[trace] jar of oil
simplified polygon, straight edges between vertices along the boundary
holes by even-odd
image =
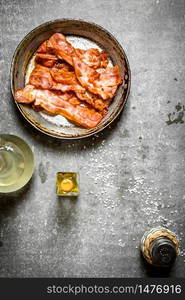
[[[30,148],[23,140],[18,137],[11,135],[0,135],[0,192],[3,193],[15,191],[25,185],[30,178],[33,172],[34,162],[33,154]]]

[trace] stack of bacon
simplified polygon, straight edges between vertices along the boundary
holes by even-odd
[[[119,69],[117,65],[111,67],[107,66],[109,61],[106,53],[94,48],[86,50],[76,49],[68,42],[63,34],[59,33],[55,33],[38,48],[35,59],[35,67],[30,75],[29,82],[24,88],[15,92],[15,98],[18,103],[32,103],[34,109],[38,110],[43,109],[47,112],[53,114],[59,114],[64,116],[77,124],[87,128],[92,128],[96,126],[107,112],[107,109],[116,91],[117,87],[122,81]]]

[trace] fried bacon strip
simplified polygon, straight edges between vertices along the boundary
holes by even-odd
[[[42,43],[38,49],[37,49],[36,53],[47,53],[56,55],[58,58],[63,59],[69,63],[71,65],[73,65],[72,58],[73,53],[75,53],[75,51],[71,44],[67,42],[67,41],[64,35],[59,33],[54,33],[49,39]]]
[[[39,47],[36,52],[37,53],[48,53],[47,48],[47,46],[48,40],[47,40],[43,42]]]
[[[95,48],[91,48],[87,50],[76,49],[75,51],[78,57],[85,63],[90,67],[94,68],[95,69],[99,68],[103,68],[107,67],[108,63],[108,56],[105,52],[101,52],[97,49]]]
[[[107,67],[106,69],[97,71],[93,69],[88,66],[81,60],[76,56],[77,57],[73,57],[73,61],[76,75],[78,79],[82,86],[86,88],[91,92],[98,95],[104,99],[104,100],[112,98],[115,94],[117,87],[122,81],[118,66],[117,65],[113,67]]]
[[[33,70],[30,76],[29,81],[30,84],[35,86],[37,88],[56,90],[62,91],[63,92],[70,91],[74,91],[75,89],[80,92],[85,92],[85,90],[80,84],[76,84],[76,87],[71,81],[71,83],[66,81],[65,83],[60,83],[55,81],[50,72],[52,71],[48,68],[37,64]]]
[[[108,107],[108,102],[103,101],[101,98],[96,95],[93,94],[81,86],[78,81],[76,77],[75,72],[71,71],[72,72],[65,71],[65,69],[55,70],[57,69],[51,69],[50,73],[55,81],[60,83],[69,85],[71,86],[71,90],[75,92],[78,98],[90,104],[95,108],[101,111]]]
[[[112,98],[115,94],[116,91],[119,84],[121,84],[122,80],[118,65],[116,65],[112,67],[108,67],[105,69],[101,69],[101,74],[99,69],[98,71],[100,74],[100,75],[99,79],[94,82],[94,89],[90,90],[96,94],[100,95],[103,99],[107,99]]]
[[[50,73],[52,77],[55,81],[56,82],[63,83],[61,84],[66,84],[71,86],[71,90],[76,91],[83,92],[84,94],[85,90],[79,83],[77,79],[74,71],[66,71],[66,70],[62,68],[63,69],[56,69],[54,68],[50,70]]]
[[[68,72],[70,72],[74,71],[74,68],[66,62],[62,60],[58,59],[55,64],[54,67],[56,69],[60,69],[64,70]]]
[[[95,68],[93,69],[99,68],[103,68],[107,67],[108,63],[108,56],[106,53],[95,48],[91,48],[87,50],[77,49],[76,49],[68,42],[63,34],[59,33],[55,33],[55,34],[51,36],[48,40],[41,44],[39,48],[37,49],[37,53],[46,53],[55,54],[58,58],[63,59],[73,66],[73,62],[72,57],[77,55],[80,59],[90,67]]]
[[[29,83],[37,88],[50,89],[53,87],[54,83],[51,75],[48,68],[37,64],[33,70],[30,75],[29,82]]]
[[[72,58],[75,53],[75,50],[71,44],[67,41],[64,35],[59,33],[55,33],[55,34],[51,36],[47,42],[47,51],[51,52],[49,53],[54,53],[58,58],[63,59],[71,65],[73,65],[73,63]]]
[[[36,89],[35,91],[34,86],[30,85],[26,85],[24,88],[24,89],[17,90],[15,93],[15,98],[17,102],[22,103],[27,103],[25,104],[33,103],[35,99],[36,93]]]
[[[16,101],[20,103],[30,103],[35,101],[35,107],[41,107],[47,112],[53,114],[59,114],[80,125],[87,128],[94,128],[101,120],[103,116],[92,108],[87,105],[82,104],[80,100],[71,93],[66,93],[59,95],[55,94],[55,93],[48,90],[35,89],[35,86],[27,85],[24,89],[16,91],[15,96]]]
[[[66,84],[71,86],[71,90],[74,91],[79,99],[84,101],[88,103],[101,112],[102,110],[105,115],[107,111],[106,110],[108,107],[110,103],[110,101],[104,101],[98,96],[94,94],[93,94],[80,85],[79,81],[77,80],[75,72],[71,71],[69,72],[64,69],[56,70],[58,69],[53,68],[50,72],[52,76],[55,81],[66,85]]]
[[[36,63],[40,64],[46,67],[50,67],[50,68],[54,66],[57,62],[58,60],[57,56],[51,54],[43,53],[37,53],[35,59]]]
[[[38,50],[39,52],[44,51],[48,51],[48,53],[54,53],[58,57],[65,60],[68,63],[74,67],[76,75],[81,85],[87,89],[91,92],[99,96],[103,99],[106,100],[113,97],[115,94],[117,87],[122,81],[119,69],[117,65],[113,67],[107,67],[108,62],[108,58],[106,54],[96,49],[91,48],[87,50],[76,49],[66,40],[65,36],[60,33],[56,33],[50,37],[50,39],[41,45]],[[97,67],[97,71],[95,70]]]
[[[77,96],[79,99],[88,103],[93,107],[104,114],[105,116],[107,113],[107,109],[111,101],[109,100],[111,99],[105,100],[103,100],[98,96],[92,93],[87,90],[86,91],[85,93],[75,92]]]
[[[42,66],[38,64],[33,70],[30,76],[29,83],[29,84],[33,85],[37,88],[47,89],[52,90],[56,90],[64,92],[69,91],[74,91],[79,99],[88,103],[98,110],[103,112],[103,114],[106,114],[109,103],[108,101],[104,101],[99,97],[91,93],[81,86],[78,81],[74,72],[70,72],[65,70],[65,68],[63,69],[59,69],[59,70],[55,68],[51,69]]]

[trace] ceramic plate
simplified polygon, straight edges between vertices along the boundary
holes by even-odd
[[[118,64],[123,78],[125,76],[123,83],[118,88],[115,96],[109,108],[108,113],[96,127],[92,129],[87,129],[77,126],[70,122],[65,118],[59,115],[55,116],[51,116],[43,112],[37,112],[27,105],[19,104],[15,101],[18,108],[27,121],[43,133],[57,138],[66,139],[74,139],[86,137],[96,133],[100,131],[110,124],[119,114],[123,108],[129,95],[131,76],[128,60],[123,49],[113,36],[103,28],[93,23],[91,23],[80,20],[61,19],[45,23],[36,28],[29,33],[25,37],[18,46],[13,57],[11,69],[11,88],[13,96],[17,89],[23,88],[33,67],[34,61],[34,53],[42,42],[48,39],[51,35],[57,32],[63,33],[71,44],[77,48],[86,49],[93,47],[104,50],[108,53],[112,65]],[[124,72],[123,72],[126,68],[126,77]]]

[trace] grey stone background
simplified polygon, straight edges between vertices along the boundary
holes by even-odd
[[[101,0],[97,1],[87,0],[76,1],[32,0],[0,0],[0,132],[16,134],[23,138],[31,145],[35,153],[36,169],[32,180],[23,190],[13,195],[0,196],[0,277],[135,277],[158,276],[185,277],[185,120],[184,116],[185,108],[184,94],[185,90],[185,0]],[[109,30],[118,40],[126,51],[132,71],[132,82],[131,93],[125,109],[119,118],[108,128],[94,137],[76,141],[61,141],[47,137],[38,132],[25,122],[15,107],[11,97],[9,75],[12,56],[17,45],[28,32],[43,22],[63,17],[68,18],[78,18],[95,22]],[[173,268],[169,271],[157,270],[150,267],[143,261],[139,249],[141,237],[146,230],[159,225],[164,225],[175,232],[180,240],[181,252]],[[55,194],[55,177],[56,171],[80,171],[80,185],[81,193],[78,199],[59,199]]]

